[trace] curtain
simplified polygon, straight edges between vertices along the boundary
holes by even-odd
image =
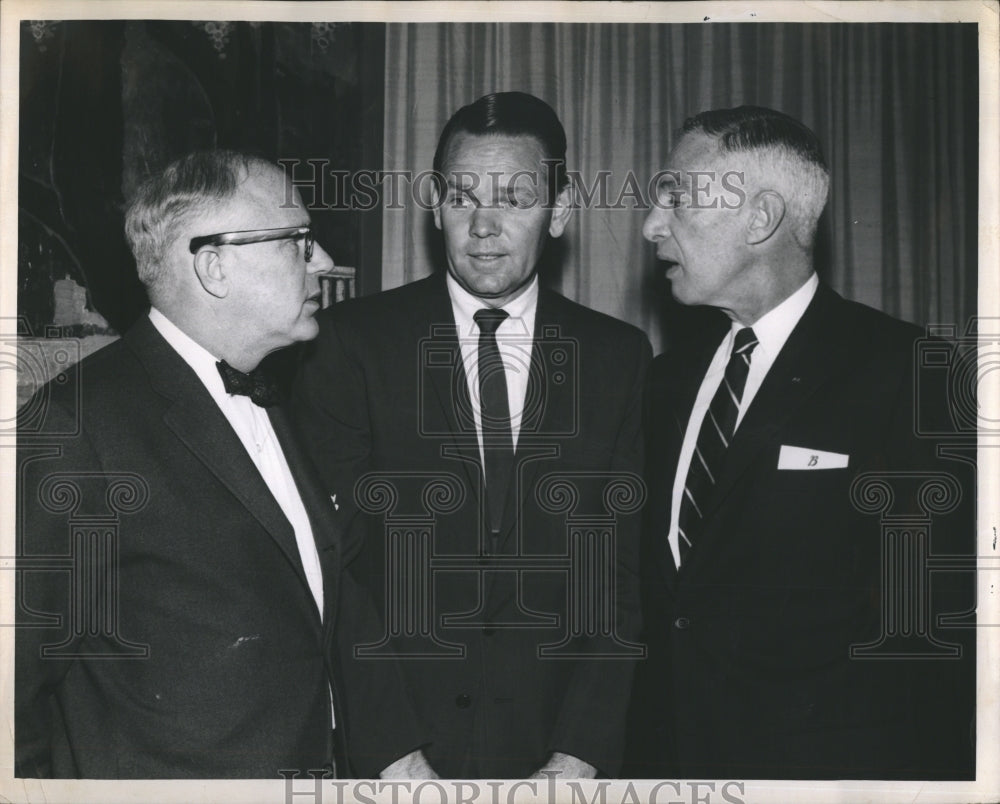
[[[568,163],[596,198],[575,213],[562,239],[558,267],[544,279],[568,297],[642,327],[659,351],[678,309],[662,303],[669,290],[651,247],[641,236],[648,178],[664,165],[677,129],[688,116],[707,109],[749,104],[773,107],[802,120],[818,134],[832,171],[832,192],[818,236],[817,263],[821,277],[844,295],[918,324],[954,323],[962,327],[976,309],[977,247],[978,51],[975,24],[435,24],[389,24],[386,39],[385,114],[385,169],[397,171],[429,171],[438,135],[450,115],[464,104],[492,91],[523,90],[541,97],[554,107],[568,133]],[[441,266],[439,240],[428,210],[407,202],[384,209],[382,287],[391,288],[426,275]],[[607,204],[597,204],[600,175],[607,176]]]

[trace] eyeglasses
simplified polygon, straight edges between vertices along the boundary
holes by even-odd
[[[287,239],[293,239],[304,238],[304,258],[306,262],[310,261],[313,254],[315,239],[310,226],[288,227],[271,229],[251,230],[214,234],[196,237],[191,239],[189,245],[190,252],[194,254],[203,247],[209,245],[243,245]]]

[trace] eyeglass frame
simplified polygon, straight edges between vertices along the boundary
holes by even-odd
[[[211,245],[244,245],[288,239],[304,238],[304,256],[305,262],[309,262],[314,253],[315,237],[310,226],[285,227],[270,229],[246,230],[193,237],[189,243],[189,249],[192,254],[196,254],[201,248]]]

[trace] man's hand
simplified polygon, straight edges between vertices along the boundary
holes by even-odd
[[[438,779],[438,775],[431,767],[424,756],[422,751],[418,749],[393,762],[379,773],[381,779]]]
[[[558,778],[569,779],[588,779],[595,778],[597,771],[595,767],[571,755],[558,752],[554,752],[546,764],[529,778],[534,779],[541,779],[548,778],[554,773]]]

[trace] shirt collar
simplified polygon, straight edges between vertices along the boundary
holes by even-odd
[[[752,327],[760,348],[772,359],[778,354],[809,305],[818,287],[818,277],[814,271],[803,285],[783,301],[760,318]],[[731,332],[733,336],[745,326],[737,322],[733,322]]]
[[[151,306],[149,313],[149,320],[168,343],[195,372],[206,387],[215,397],[227,395],[217,367],[218,359],[179,328],[158,309]]]
[[[474,320],[474,313],[489,305],[482,299],[470,293],[457,282],[449,272],[447,276],[447,286],[460,337],[478,337],[479,329]],[[526,322],[533,317],[537,304],[539,294],[537,273],[523,293],[500,308],[509,314],[509,322],[504,322],[504,328],[515,323],[519,334],[531,336],[531,332],[524,331],[527,326]]]

